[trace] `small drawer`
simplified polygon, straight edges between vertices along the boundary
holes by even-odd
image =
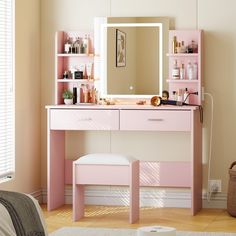
[[[165,111],[155,110],[157,111],[149,110],[120,110],[120,130],[131,130],[164,131],[191,131],[191,111]]]
[[[59,109],[51,109],[50,112],[50,129],[55,130],[118,130],[119,128],[119,111],[117,110],[93,110]]]

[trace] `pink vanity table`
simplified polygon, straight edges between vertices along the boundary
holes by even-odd
[[[53,105],[47,107],[47,114],[48,128],[47,132],[48,138],[48,151],[47,155],[48,165],[48,181],[47,185],[48,197],[47,202],[48,206],[48,210],[52,210],[64,204],[64,194],[65,184],[72,183],[71,177],[72,175],[72,161],[65,159],[65,131],[68,130],[118,130],[121,132],[126,130],[133,131],[137,130],[142,131],[158,132],[159,131],[166,132],[170,131],[185,132],[190,132],[191,144],[191,149],[189,161],[157,162],[140,161],[140,186],[180,187],[191,188],[191,211],[192,215],[196,214],[202,207],[202,130],[198,106],[166,106],[155,107],[148,105],[139,106],[137,105],[92,105],[88,106],[84,105],[80,106],[74,105]]]

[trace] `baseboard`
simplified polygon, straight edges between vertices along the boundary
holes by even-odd
[[[141,207],[173,207],[190,208],[191,204],[191,192],[188,190],[181,191],[179,190],[172,190],[170,189],[166,190],[160,189],[162,190],[151,188],[152,189],[146,188],[140,190],[140,203]],[[129,193],[127,189],[123,188],[104,188],[100,187],[102,188],[88,189],[85,190],[85,203],[91,205],[97,205],[124,206],[128,205],[129,199]],[[210,201],[207,200],[206,192],[205,194],[204,192],[202,197],[203,203],[203,208],[211,208],[226,209],[227,205],[227,194],[222,193],[218,193],[212,196]],[[65,192],[65,204],[72,204],[72,191],[71,187],[66,187]],[[47,202],[47,193],[46,189],[42,189],[40,198],[43,204]],[[33,194],[37,195],[41,191],[38,191]]]
[[[36,199],[37,199],[40,204],[43,203],[43,196],[41,188],[40,190],[37,190],[29,194],[31,195]]]

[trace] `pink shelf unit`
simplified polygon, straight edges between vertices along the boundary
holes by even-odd
[[[93,36],[93,32],[87,31],[57,31],[55,37],[55,105],[64,104],[62,94],[64,90],[68,89],[72,91],[74,86],[78,87],[82,84],[93,83],[93,71],[90,82],[86,79],[79,80],[75,79],[63,79],[63,73],[71,68],[79,68],[79,65],[83,63],[85,64],[89,62],[94,63],[94,49]],[[68,38],[69,37],[73,39],[78,38],[76,37],[84,38],[86,35],[89,36],[89,54],[81,53],[64,53],[64,47],[65,43]]]
[[[203,85],[202,80],[202,46],[203,30],[169,30],[169,52],[167,55],[169,59],[169,78],[166,80],[169,85],[169,92],[171,97],[174,91],[178,91],[180,88],[184,91],[186,87],[189,92],[198,92],[198,95],[189,95],[189,104],[201,105],[202,101],[202,89]],[[187,46],[194,40],[197,45],[198,45],[198,49],[197,53],[172,53],[172,42],[175,35],[178,42],[184,41],[184,45]],[[181,80],[179,79],[172,79],[172,71],[175,60],[176,60],[179,67],[184,63],[185,73],[185,78]],[[187,76],[187,65],[189,62],[193,64],[193,63],[197,63],[197,80],[189,80]]]

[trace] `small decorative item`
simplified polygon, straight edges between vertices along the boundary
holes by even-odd
[[[62,95],[64,99],[64,103],[67,105],[69,105],[73,104],[73,93],[72,92],[68,90],[64,90],[63,94]]]
[[[123,32],[117,29],[116,30],[116,67],[124,67],[126,64],[126,34]]]

